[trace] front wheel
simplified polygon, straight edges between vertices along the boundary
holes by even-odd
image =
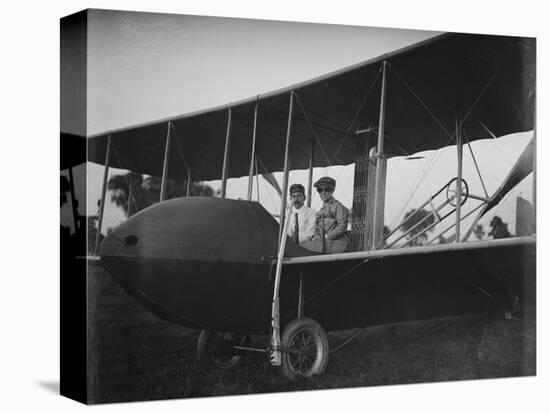
[[[233,346],[240,345],[248,345],[249,340],[248,336],[238,335],[230,333],[221,333],[203,330],[200,334],[197,344],[197,358],[201,364],[206,364],[225,369],[230,368],[238,364],[242,356],[239,351],[235,350]]]
[[[312,319],[308,318],[299,318],[290,322],[284,329],[281,341],[282,343],[282,374],[291,381],[301,377],[305,377],[309,378],[323,373],[328,363],[329,353],[329,348],[327,335],[319,323]]]

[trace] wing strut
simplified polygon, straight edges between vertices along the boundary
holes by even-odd
[[[312,196],[313,172],[313,159],[314,155],[315,141],[311,141],[311,145],[309,157],[308,178],[307,191],[307,206],[311,208]]]
[[[511,190],[533,171],[535,159],[534,155],[535,147],[534,137],[529,142],[517,161],[497,191],[490,198],[470,193],[468,186],[461,176],[461,161],[462,134],[457,134],[458,146],[457,150],[458,160],[458,177],[451,180],[419,207],[410,215],[404,218],[402,222],[385,236],[384,241],[388,241],[390,237],[394,234],[412,217],[446,190],[447,199],[427,216],[420,220],[395,240],[386,244],[385,249],[392,247],[400,240],[411,233],[430,217],[435,218],[434,222],[413,237],[409,239],[405,245],[409,244],[435,226],[436,222],[441,222],[452,214],[456,212],[456,220],[428,242],[430,244],[454,227],[456,232],[446,240],[466,241],[481,218],[501,201],[505,196]],[[460,235],[460,223],[477,211],[479,211],[465,234]],[[482,202],[463,216],[461,213],[461,208],[469,198]],[[447,205],[454,206],[452,210],[437,220],[438,212]]]
[[[293,116],[294,98],[294,91],[290,91],[290,95],[289,108],[287,128],[285,149],[284,164],[283,181],[283,185],[281,197],[281,205],[280,214],[281,220],[279,228],[279,240],[281,240],[282,235],[286,234],[287,231],[283,232],[283,220],[286,207],[286,202],[288,190],[289,169],[290,165],[289,158],[289,150]]]
[[[287,231],[292,204],[289,204],[288,209],[282,211],[281,220],[282,225],[281,227],[283,231],[279,240],[279,250],[277,256],[277,260],[274,285],[272,304],[272,312],[271,316],[272,326],[272,333],[270,354],[271,364],[274,366],[280,366],[282,362],[281,359],[281,343],[280,320],[280,310],[279,291],[282,268],[287,236]]]
[[[103,181],[102,188],[102,192],[100,204],[100,208],[98,220],[98,225],[94,253],[95,251],[95,255],[99,255],[99,249],[101,233],[102,224],[103,220],[105,203],[106,193],[107,188],[108,172],[109,168],[112,139],[110,133],[107,138],[107,145],[105,163]]]
[[[191,166],[189,166],[187,170],[187,184],[186,193],[186,197],[190,197],[192,188],[192,173]]]
[[[225,146],[223,163],[222,170],[221,196],[221,198],[226,198],[226,191],[228,175],[229,160],[230,152],[231,131],[232,117],[232,112],[231,108],[228,108],[228,113],[226,135]]]
[[[256,139],[257,121],[258,107],[258,103],[256,103],[254,110],[253,130],[252,137],[252,146],[250,158],[249,173],[248,188],[248,192],[247,197],[248,201],[251,201],[252,197],[253,182],[254,170],[254,164],[256,153]]]
[[[256,177],[256,181],[257,197],[257,202],[260,203],[260,188],[259,183],[258,164],[258,158],[257,154],[254,158],[254,165]]]
[[[134,178],[134,174],[131,170],[130,172],[130,181],[128,185],[129,186],[128,195],[128,200],[126,212],[126,217],[128,218],[130,217],[131,203],[132,205],[133,196],[133,192],[132,190]]]
[[[374,190],[373,221],[371,248],[375,249],[383,237],[384,206],[385,194],[385,184],[387,161],[384,155],[384,130],[385,118],[386,96],[386,82],[387,62],[383,61],[383,68],[380,107],[377,148],[375,157],[376,159],[376,164]]]
[[[463,151],[462,134],[460,130],[459,132],[458,120],[456,121],[457,153],[457,199],[462,201],[462,183]],[[456,230],[455,241],[458,242],[460,241],[460,233],[461,213],[461,209],[462,203],[457,201],[456,206]]]
[[[536,234],[537,230],[537,102],[535,99],[535,127],[533,131],[533,140],[532,138],[533,144],[533,177],[533,234]]]
[[[165,151],[163,165],[162,179],[161,180],[160,202],[164,201],[166,196],[166,191],[167,179],[169,163],[170,145],[171,141],[171,121],[169,121],[167,127],[167,133],[165,145]]]

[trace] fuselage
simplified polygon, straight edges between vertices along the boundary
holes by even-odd
[[[277,250],[278,224],[260,204],[248,201],[201,197],[172,199],[152,206],[130,218],[113,231],[101,244],[101,261],[114,278],[136,299],[159,316],[186,326],[204,329],[252,332],[260,331],[269,326],[273,276],[273,265]],[[288,256],[305,255],[309,253],[290,242],[286,250]]]
[[[271,311],[279,228],[278,223],[259,203],[216,198],[189,197],[170,200],[154,205],[130,218],[107,236],[101,245],[101,261],[110,274],[138,301],[159,317],[190,328],[245,333],[268,333],[271,325]],[[468,243],[461,249],[436,248],[428,252],[413,248],[403,249],[397,254],[387,257],[375,255],[366,259],[353,253],[336,262],[325,258],[302,260],[303,264],[283,266],[280,292],[282,326],[297,316],[299,281],[302,276],[305,315],[318,321],[328,330],[333,330],[453,315],[484,310],[501,295],[507,296],[510,302],[517,293],[523,304],[534,303],[535,281],[536,243],[533,237],[500,242],[495,241],[481,248],[479,243]],[[314,255],[287,239],[285,257]]]

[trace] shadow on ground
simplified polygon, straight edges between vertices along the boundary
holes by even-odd
[[[58,381],[40,381],[36,383],[39,387],[40,387],[49,392],[59,395],[60,391],[60,385]]]

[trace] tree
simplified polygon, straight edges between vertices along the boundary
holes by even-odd
[[[433,231],[433,227],[427,230],[435,221],[434,214],[424,209],[417,211],[413,209],[405,214],[403,223],[401,227],[404,232],[412,231],[407,236],[408,241],[412,240],[408,245],[415,246],[423,245],[427,242],[428,236],[427,232]]]
[[[482,224],[477,224],[473,232],[475,236],[478,240],[482,240],[485,234],[485,232]]]
[[[512,237],[512,234],[508,230],[508,224],[503,222],[499,216],[494,216],[490,223],[491,230],[488,235],[491,236],[495,239],[499,239]]]
[[[159,201],[160,197],[161,183],[161,179],[157,177],[148,176],[144,178],[142,174],[129,172],[123,175],[116,175],[111,177],[108,182],[108,190],[111,191],[111,201],[123,210],[128,217]],[[169,178],[166,183],[166,194],[165,199],[168,199],[185,196],[187,189],[187,181],[178,182]],[[210,186],[197,182],[193,182],[191,188],[191,195],[196,196],[214,196],[214,191]]]

